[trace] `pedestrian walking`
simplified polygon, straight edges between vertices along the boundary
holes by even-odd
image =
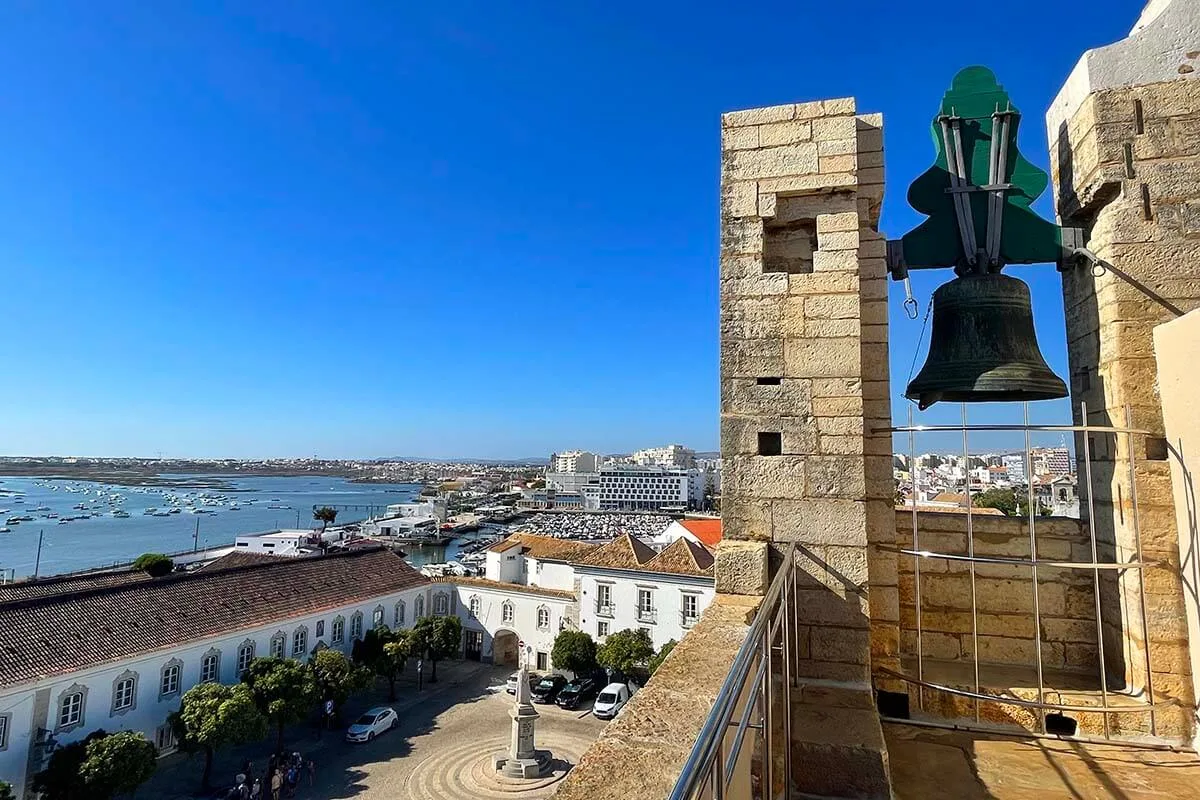
[[[262,780],[256,777],[251,784],[249,796],[250,800],[261,800],[262,794]]]
[[[314,786],[315,780],[315,761],[311,758],[307,760],[306,767],[308,778],[308,783],[310,788]]]
[[[271,773],[271,800],[280,800],[282,796],[283,778],[281,770],[277,769]]]

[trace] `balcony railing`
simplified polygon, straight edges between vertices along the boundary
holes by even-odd
[[[791,748],[786,744],[791,738],[791,652],[794,624],[786,620],[795,613],[795,547],[794,543],[788,547],[781,565],[768,590],[669,798],[675,800],[742,798],[752,796],[749,789],[751,761],[756,751],[765,754],[760,763],[761,787],[771,787],[760,796],[772,798],[775,779],[773,774],[774,730],[777,725],[783,733],[782,764],[784,777],[791,775]],[[780,689],[783,693],[782,704],[775,695]],[[781,713],[783,720],[776,720],[775,714]]]
[[[601,617],[612,618],[614,615],[614,609],[612,604],[608,604],[596,603],[596,614]]]
[[[686,629],[693,627],[699,620],[699,615],[694,613],[682,612],[681,615],[681,626]]]
[[[638,612],[637,618],[639,622],[654,624],[657,620],[657,609],[652,609],[640,608]]]

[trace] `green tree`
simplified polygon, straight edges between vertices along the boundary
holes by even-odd
[[[277,729],[276,750],[282,753],[284,725],[301,721],[312,707],[317,697],[317,688],[313,671],[307,665],[292,660],[270,657],[262,657],[252,660],[241,679],[252,691],[256,707]]]
[[[265,736],[268,722],[256,705],[252,691],[248,686],[241,684],[231,686],[215,683],[202,683],[191,688],[182,696],[180,709],[168,717],[182,748],[188,751],[202,750],[206,756],[201,785],[203,791],[209,791],[213,757],[216,750],[225,746],[257,741]]]
[[[649,661],[648,670],[651,677],[661,665],[676,646],[677,644],[676,640],[672,639],[665,643],[661,649]]]
[[[362,665],[378,676],[386,679],[389,684],[389,701],[396,701],[395,682],[405,669],[408,657],[413,654],[413,637],[410,631],[402,629],[394,632],[385,627],[380,627],[366,632],[365,637],[354,644],[352,655],[355,662]]]
[[[340,651],[331,649],[323,649],[314,656],[310,664],[316,687],[315,699],[319,701],[332,700],[336,709],[340,709],[352,693],[368,687],[373,679],[373,675],[369,668],[355,664]],[[368,636],[377,631],[368,631]]]
[[[1018,516],[1018,501],[1012,488],[1005,489],[993,488],[972,496],[972,506],[984,508],[993,508],[999,510],[1007,516]]]
[[[649,634],[646,630],[640,628],[623,630],[610,635],[597,651],[597,661],[601,665],[627,674],[639,667],[645,667],[655,653],[652,641]]]
[[[88,796],[94,800],[107,800],[119,794],[130,794],[153,775],[157,765],[157,749],[140,732],[122,731],[95,740],[86,745],[86,756],[80,767],[80,774],[90,792]]]
[[[54,750],[45,768],[34,776],[32,782],[32,789],[41,795],[42,800],[89,800],[92,796],[81,773],[81,768],[87,756],[87,745],[108,735],[104,730],[97,730],[81,741],[62,746]]]
[[[418,620],[411,633],[415,653],[429,658],[432,665],[430,683],[437,682],[436,667],[438,661],[449,657],[458,653],[462,635],[462,621],[456,616],[445,616],[443,617],[423,617]]]
[[[313,519],[322,522],[322,532],[324,532],[329,524],[334,523],[338,514],[337,509],[327,506],[323,506],[313,510]]]
[[[568,670],[577,676],[589,673],[596,668],[597,644],[587,632],[576,630],[563,630],[556,637],[552,649],[551,658],[556,668]]]
[[[174,567],[173,561],[165,555],[160,553],[145,553],[138,557],[133,563],[134,569],[141,570],[153,577],[161,577],[171,573]]]
[[[0,800],[15,800],[12,788],[10,784],[0,780]]]

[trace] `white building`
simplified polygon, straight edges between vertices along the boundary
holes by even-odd
[[[568,473],[584,472],[593,473],[597,471],[600,463],[600,456],[592,452],[575,450],[559,453],[552,453],[549,458],[549,472]]]
[[[715,596],[711,551],[698,541],[698,536],[683,526],[683,532],[659,553],[627,534],[603,546],[530,534],[515,534],[487,550],[486,580],[454,579],[461,592],[474,584],[495,586],[511,593],[514,584],[540,590],[548,597],[561,596],[567,605],[563,622],[551,625],[552,634],[561,627],[576,627],[589,633],[598,642],[612,632],[639,627],[647,628],[657,649],[671,639],[679,641]],[[719,520],[705,520],[695,528],[706,538],[719,538]],[[546,640],[544,626],[538,625],[531,637],[552,646],[553,635]],[[518,603],[550,602],[542,599]],[[519,634],[529,629],[516,626]]]
[[[390,504],[386,508],[386,517],[408,517],[435,518],[440,524],[447,520],[447,509],[445,503],[439,500],[431,501]]]
[[[649,466],[613,465],[602,468],[599,473],[599,484],[595,494],[599,510],[613,511],[656,510],[667,508],[685,509],[698,506],[702,502],[709,474],[698,470]],[[584,507],[588,507],[588,487],[583,487]]]
[[[545,477],[547,488],[558,492],[573,493],[579,493],[583,487],[592,485],[599,486],[600,476],[598,472],[570,472],[548,471]]]
[[[680,538],[660,552],[656,552],[628,534],[598,549],[575,565],[580,584],[579,595],[580,628],[602,643],[609,634],[628,629],[643,628],[649,633],[656,649],[672,640],[679,641],[696,622],[715,595],[712,552],[686,537]]]
[[[1015,484],[1023,484],[1026,479],[1026,467],[1024,455],[1004,455],[1002,458],[1003,464],[1007,471],[1008,477],[1011,482]]]
[[[554,668],[551,657],[554,639],[561,630],[578,627],[577,605],[574,591],[496,582],[475,578],[453,578],[446,581],[446,590],[452,594],[451,613],[457,614],[463,622],[463,653],[465,658],[515,667],[524,661],[531,670],[548,671]],[[432,594],[436,601],[442,589],[436,582]]]
[[[370,625],[408,625],[427,608],[430,581],[389,551],[372,548],[316,558],[272,558],[236,552],[194,571],[153,579],[140,572],[102,573],[0,585],[0,629],[3,633],[3,656],[0,660],[0,779],[12,783],[17,797],[26,797],[31,776],[44,767],[50,748],[80,740],[95,729],[140,731],[164,753],[175,747],[166,717],[178,708],[181,694],[202,681],[233,683],[252,658],[267,655],[304,659],[321,647],[346,650]]]
[[[344,538],[341,530],[334,528],[326,531],[299,529],[286,529],[257,533],[240,534],[235,538],[234,551],[283,556],[297,556],[310,555],[321,552],[321,544],[331,544]]]
[[[641,466],[656,466],[687,469],[696,468],[696,456],[695,451],[678,444],[673,444],[662,447],[641,449],[632,454],[629,459],[631,463]]]

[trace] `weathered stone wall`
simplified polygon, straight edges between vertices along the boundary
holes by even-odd
[[[1130,475],[1130,438],[1095,434],[1088,443],[1093,453],[1093,506],[1102,559],[1135,560],[1140,539],[1142,556],[1158,565],[1145,571],[1146,617],[1141,614],[1139,572],[1128,569],[1104,591],[1105,651],[1110,681],[1140,689],[1147,686],[1146,654],[1156,697],[1185,707],[1194,705],[1179,550],[1168,463],[1161,439],[1163,423],[1152,344],[1152,328],[1179,313],[1200,306],[1200,82],[1184,79],[1139,86],[1124,86],[1091,92],[1068,117],[1050,116],[1051,160],[1060,218],[1066,224],[1084,228],[1089,248],[1129,277],[1125,280],[1111,270],[1099,275],[1083,267],[1063,274],[1072,391],[1078,423],[1081,400],[1087,404],[1089,424],[1125,427],[1128,407],[1132,425],[1154,435],[1131,439],[1136,478]],[[1080,469],[1084,513],[1088,508],[1082,463]],[[1084,442],[1080,438],[1075,449],[1082,456]]]
[[[1033,667],[1037,663],[1032,572],[1029,567],[1000,564],[978,564],[976,570],[977,636],[981,663]],[[1079,671],[1099,679],[1097,637],[1092,571],[1039,567],[1037,599],[1041,617],[1042,661],[1044,669]],[[921,647],[925,658],[949,661],[973,661],[974,644],[969,566],[966,562],[926,557],[921,560]],[[897,510],[897,539],[899,547],[966,556],[968,551],[966,514],[917,513],[919,548],[913,548],[912,511]],[[972,516],[975,555],[1030,559],[1031,551],[1028,521],[1018,517]],[[1039,560],[1091,562],[1089,536],[1079,520],[1063,518],[1038,518],[1035,525]],[[916,600],[914,558],[901,555],[899,565],[901,652],[906,658],[917,654]]]
[[[797,790],[818,794],[887,795],[886,758],[871,699],[872,665],[899,665],[898,595],[895,553],[874,545],[895,543],[890,435],[875,431],[889,426],[885,242],[877,231],[883,184],[881,116],[857,114],[853,98],[736,111],[722,116],[721,250],[721,416],[724,538],[717,564],[718,592],[762,591],[762,571],[753,567],[770,546],[777,555],[792,541],[799,548],[796,674],[802,685],[822,685],[821,701],[794,708],[793,779]],[[852,741],[831,741],[830,729],[857,732]],[[835,775],[841,786],[821,784]]]
[[[1180,550],[1182,556],[1185,612],[1191,646],[1190,661],[1194,688],[1200,672],[1200,523],[1196,492],[1196,476],[1200,474],[1200,415],[1196,414],[1197,401],[1195,371],[1200,361],[1200,311],[1192,311],[1183,318],[1158,326],[1154,331],[1155,349],[1166,436],[1170,449],[1170,462]],[[1192,707],[1191,721],[1195,727],[1200,718],[1196,709]],[[1200,736],[1196,736],[1192,744],[1200,744]]]

